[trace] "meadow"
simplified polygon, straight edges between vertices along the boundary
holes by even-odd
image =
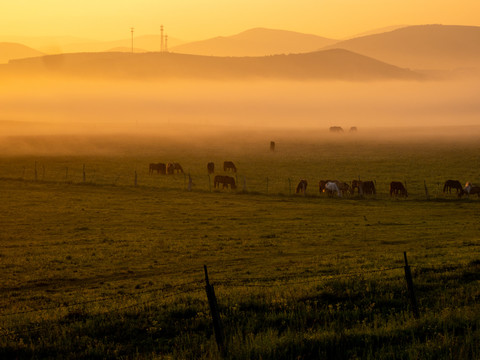
[[[451,137],[407,136],[397,139],[347,134],[315,138],[314,133],[273,139],[262,134],[234,137],[227,138],[169,142],[146,137],[140,139],[107,137],[22,137],[6,139],[5,147],[19,151],[0,155],[0,290],[0,358],[105,359],[358,359],[443,359],[480,357],[480,246],[478,217],[480,200],[441,192],[446,179],[479,182],[478,157],[480,146],[476,137],[456,139]],[[376,181],[377,196],[329,197],[318,190],[319,179],[336,179],[349,182],[357,178]],[[226,350],[222,355],[217,348],[205,289],[204,264],[214,285],[226,340]],[[213,160],[218,174],[223,174],[222,163],[227,159],[237,165],[237,190],[213,189],[213,177],[207,176],[206,163]],[[173,161],[181,163],[186,175],[148,175],[148,163]],[[404,274],[404,251],[411,267],[420,315],[418,319],[413,315]],[[407,183],[408,198],[391,198],[387,188],[392,179]],[[308,180],[307,194],[295,194],[295,187],[300,179]],[[277,140],[276,152],[268,151],[269,140]]]

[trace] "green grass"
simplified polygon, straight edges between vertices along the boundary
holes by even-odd
[[[272,153],[255,143],[227,152],[220,158],[216,149],[180,146],[170,149],[152,146],[139,153],[126,148],[122,155],[94,156],[0,156],[0,290],[0,357],[5,358],[98,358],[153,359],[162,358],[219,359],[203,282],[203,265],[207,264],[211,282],[215,287],[231,359],[309,359],[313,358],[364,359],[430,359],[479,358],[480,281],[479,199],[444,195],[440,188],[447,178],[476,182],[480,174],[472,165],[479,148],[476,144],[371,143],[359,140],[322,143],[277,143],[278,152]],[[377,180],[377,197],[330,198],[318,192],[318,180],[329,178],[349,181],[358,177]],[[238,169],[239,191],[210,190],[205,163],[215,161],[218,173],[222,160],[234,160]],[[179,161],[195,182],[192,191],[187,191],[185,176],[148,176],[148,162]],[[407,251],[421,313],[418,320],[411,314],[403,268],[403,251]],[[408,199],[391,199],[387,191],[390,180],[407,181]],[[306,196],[291,194],[300,178],[310,181]],[[428,187],[430,199],[425,198],[424,180]],[[241,191],[245,177],[248,192]],[[133,184],[136,170],[138,187]],[[86,181],[82,180],[85,163]]]

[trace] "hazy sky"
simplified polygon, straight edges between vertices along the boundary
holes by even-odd
[[[103,40],[114,40],[130,37],[130,27],[135,27],[136,35],[153,34],[159,33],[160,24],[164,24],[169,36],[186,41],[203,39],[221,35],[232,35],[254,27],[264,27],[310,33],[332,38],[341,38],[377,28],[393,25],[437,24],[480,25],[480,0],[294,0],[103,0],[86,0],[78,1],[56,0],[1,0],[0,5],[0,36],[72,36]]]

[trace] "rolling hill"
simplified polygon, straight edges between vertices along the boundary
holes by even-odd
[[[340,42],[323,48],[327,49],[340,48],[375,58],[394,65],[414,69],[451,70],[462,68],[480,68],[480,27],[468,26],[433,25],[422,25],[420,26],[409,26],[388,32],[360,37]]]
[[[171,47],[172,52],[188,54],[212,56],[234,56],[238,57],[251,56],[263,56],[279,54],[305,53],[315,51],[321,48],[336,42],[336,40],[326,38],[315,35],[305,34],[289,31],[260,28],[255,28],[232,36],[224,37],[217,37],[206,40],[187,43],[179,46]]]
[[[0,63],[7,63],[13,59],[18,59],[30,57],[34,57],[43,55],[43,53],[41,52],[21,44],[16,43],[4,42],[0,42]]]
[[[101,77],[132,78],[189,78],[222,79],[266,78],[273,79],[296,79],[300,80],[321,79],[362,80],[387,79],[417,79],[422,78],[419,74],[360,55],[341,49],[330,50],[301,54],[258,57],[217,57],[168,53],[148,53],[132,54],[116,52],[104,53],[82,53],[47,56],[13,61],[4,67],[3,71],[15,75],[24,73],[31,74],[54,74],[86,77],[90,76]]]

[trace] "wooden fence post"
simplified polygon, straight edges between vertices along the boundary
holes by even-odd
[[[421,316],[419,316],[419,311],[415,294],[414,290],[412,277],[410,268],[408,264],[406,252],[404,252],[404,256],[405,264],[404,268],[405,270],[405,276],[409,293],[409,295],[413,313],[415,318],[417,319]]]
[[[218,309],[217,299],[216,298],[213,285],[210,285],[208,275],[207,267],[208,266],[204,265],[205,278],[206,284],[206,292],[208,300],[211,313],[212,319],[217,345],[222,357],[226,356],[227,351],[225,343],[225,337]]]

